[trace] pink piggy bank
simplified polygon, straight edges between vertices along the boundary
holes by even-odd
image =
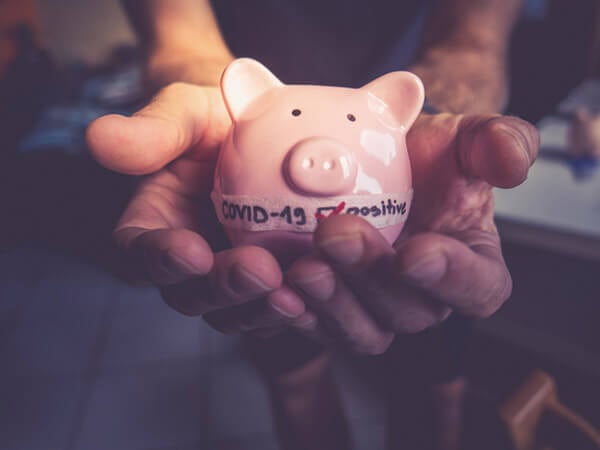
[[[408,72],[395,72],[387,74],[358,89],[304,85],[285,85],[257,61],[245,58],[236,60],[225,70],[221,82],[222,95],[232,120],[232,127],[222,146],[217,164],[212,199],[219,219],[233,245],[257,245],[268,249],[282,262],[310,252],[313,232],[321,219],[337,214],[353,214],[371,222],[391,244],[397,239],[407,218],[412,198],[411,168],[405,140],[406,133],[421,111],[424,99],[424,88],[418,77]]]

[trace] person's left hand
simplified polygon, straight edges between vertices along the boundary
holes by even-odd
[[[492,187],[511,188],[523,182],[536,156],[539,144],[538,133],[533,126],[517,118],[493,115],[465,116],[442,114],[433,116],[422,114],[406,137],[412,165],[415,196],[406,227],[395,247],[390,246],[376,229],[363,220],[349,215],[334,216],[324,221],[313,236],[319,256],[305,257],[295,262],[286,274],[286,282],[317,319],[296,327],[306,334],[343,343],[353,351],[364,354],[379,354],[387,349],[395,334],[417,332],[442,322],[452,311],[477,318],[491,316],[511,294],[512,282],[501,252],[500,239],[494,223]]]

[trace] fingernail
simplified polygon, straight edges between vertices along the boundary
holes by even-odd
[[[172,252],[167,252],[165,260],[165,264],[172,270],[178,272],[184,271],[187,274],[191,275],[200,273],[199,265],[179,255]]]
[[[268,302],[273,309],[282,315],[289,318],[295,318],[301,316],[305,311],[305,307],[303,301],[294,292],[289,289],[282,287],[269,295]]]
[[[317,319],[315,315],[309,312],[306,312],[292,323],[293,326],[304,329],[311,329],[315,328],[317,323]]]
[[[441,252],[434,252],[434,253],[426,255],[405,269],[403,271],[403,275],[413,281],[426,286],[434,284],[441,280],[445,273],[447,268],[447,261],[445,255]]]
[[[299,289],[305,294],[310,297],[321,301],[326,300],[333,295],[335,288],[335,279],[333,273],[330,271],[324,271],[312,275],[312,276],[304,278],[292,280],[292,284]]]
[[[236,264],[231,267],[228,278],[228,282],[231,289],[235,292],[242,295],[254,295],[264,293],[274,289],[253,273],[249,271],[244,267],[238,264]]]
[[[363,254],[364,248],[363,240],[360,233],[352,233],[350,234],[344,234],[332,237],[319,243],[320,248],[325,252],[327,256],[335,262],[341,265],[351,265],[359,261]]]

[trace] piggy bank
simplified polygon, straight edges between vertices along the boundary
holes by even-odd
[[[406,134],[420,112],[424,101],[424,88],[418,77],[408,72],[391,72],[358,89],[307,85],[285,85],[265,67],[255,60],[244,58],[235,60],[225,71],[221,80],[222,95],[232,120],[231,130],[222,145],[217,163],[212,198],[218,217],[233,245],[257,245],[268,249],[282,261],[310,251],[313,232],[321,220],[335,214],[352,214],[368,221],[391,243],[396,240],[402,229],[410,209],[412,194],[411,168],[405,140]]]

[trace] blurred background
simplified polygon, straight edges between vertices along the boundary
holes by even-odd
[[[88,122],[108,112],[131,113],[147,99],[142,88],[141,54],[117,0],[0,0],[0,449],[113,449],[276,449],[264,388],[239,348],[238,339],[221,336],[196,319],[183,317],[164,306],[154,288],[132,288],[112,275],[110,261],[110,231],[136,183],[135,178],[113,174],[95,165],[86,153],[83,134]],[[468,371],[472,380],[468,404],[468,430],[473,448],[508,448],[509,427],[501,419],[502,406],[533,370],[542,370],[556,381],[562,401],[600,427],[600,175],[597,159],[569,153],[569,130],[578,110],[600,113],[600,9],[596,0],[530,0],[514,34],[511,73],[512,93],[508,112],[536,123],[542,134],[542,152],[527,182],[516,190],[497,192],[497,217],[515,286],[512,298],[496,316],[478,324],[476,336],[469,344]],[[383,448],[383,395],[368,382],[378,375],[356,361],[339,360],[336,366],[358,449]]]

